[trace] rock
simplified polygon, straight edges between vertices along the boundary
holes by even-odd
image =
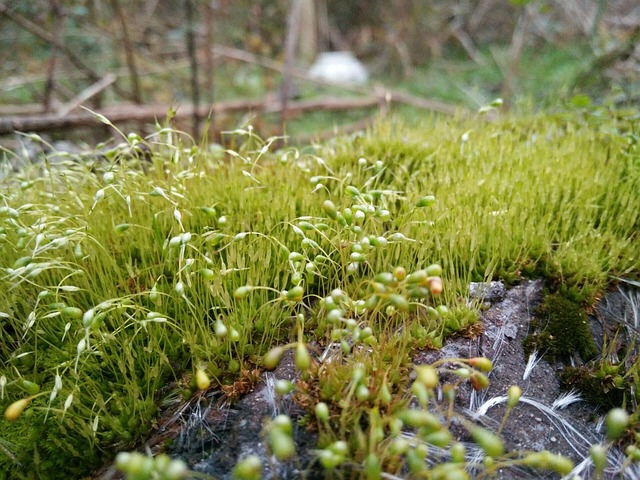
[[[296,419],[305,412],[293,402],[290,394],[280,397],[274,391],[276,379],[294,380],[297,376],[293,360],[293,353],[290,349],[284,355],[277,368],[272,372],[263,372],[255,385],[236,402],[226,401],[219,393],[211,392],[190,401],[188,405],[172,418],[174,435],[167,453],[173,458],[179,458],[185,461],[193,471],[212,476],[217,479],[231,479],[233,468],[239,460],[249,455],[255,455],[260,458],[263,468],[263,479],[280,478],[300,478],[299,466],[310,463],[309,450],[316,447],[316,438],[305,429],[296,425]],[[294,426],[294,440],[297,448],[296,461],[280,462],[269,454],[263,428],[268,421],[283,412],[292,418]],[[149,449],[157,448],[159,440],[157,436],[148,442]],[[171,425],[165,425],[164,429],[172,429]]]
[[[472,290],[473,294],[492,298],[493,305],[481,314],[485,332],[474,339],[459,337],[450,338],[445,344],[449,346],[446,350],[422,352],[415,359],[415,363],[430,363],[449,356],[452,343],[461,358],[483,356],[492,360],[495,368],[489,373],[490,385],[488,389],[477,392],[464,382],[458,392],[456,412],[465,412],[469,419],[493,428],[500,423],[505,412],[505,402],[495,400],[505,396],[510,386],[519,385],[523,392],[522,399],[506,421],[502,434],[507,450],[530,450],[539,451],[545,449],[568,456],[580,462],[587,453],[591,442],[601,438],[595,431],[595,425],[589,421],[592,410],[582,403],[576,403],[567,407],[561,415],[551,409],[552,402],[561,394],[556,372],[561,366],[541,360],[527,379],[523,380],[526,360],[522,342],[528,333],[532,313],[542,297],[543,284],[540,280],[523,283],[507,291],[502,283],[478,284]],[[531,478],[531,472],[515,470],[503,471],[503,478]],[[572,428],[581,433],[582,439],[574,433],[567,435],[567,430]],[[461,429],[461,440],[467,440],[465,431]]]
[[[467,382],[463,382],[457,392],[455,411],[468,422],[481,424],[494,431],[502,421],[506,411],[505,400],[510,386],[517,385],[523,390],[520,401],[510,413],[501,432],[507,451],[537,451],[546,450],[569,457],[578,465],[587,457],[590,445],[605,441],[592,407],[574,396],[561,392],[557,374],[565,365],[539,358],[533,367],[528,365],[522,342],[529,333],[532,315],[543,296],[543,281],[527,281],[507,290],[502,282],[478,283],[470,288],[472,298],[491,299],[492,306],[481,313],[484,331],[475,338],[457,336],[447,339],[442,349],[417,352],[414,358],[415,365],[428,364],[447,358],[469,358],[483,356],[492,360],[494,367],[488,375],[490,382],[488,389],[477,392]],[[264,478],[323,478],[323,473],[313,461],[317,438],[309,431],[296,425],[296,418],[305,413],[288,395],[278,399],[274,391],[275,379],[295,379],[297,375],[290,349],[273,372],[262,373],[259,380],[248,393],[233,404],[224,401],[219,392],[207,392],[181,406],[172,417],[172,424],[164,423],[158,434],[150,439],[146,447],[154,453],[164,449],[173,457],[185,460],[191,469],[221,479],[230,479],[232,470],[237,461],[249,455],[257,455],[262,461]],[[286,413],[293,419],[296,460],[285,464],[270,457],[264,441],[263,425],[280,413]],[[636,291],[622,290],[608,294],[596,309],[596,315],[605,329],[623,319],[637,324],[640,307],[640,294]],[[520,467],[504,468],[495,473],[499,479],[559,478],[553,474],[542,471],[533,472]],[[459,441],[470,442],[470,437],[460,420],[453,420],[451,430]],[[610,463],[608,478],[616,478],[618,465]],[[448,374],[442,372],[441,377],[444,381],[458,380]],[[110,469],[111,476],[103,475],[99,479],[120,478]],[[317,470],[302,472],[298,470],[310,466]],[[579,474],[587,479],[590,471],[586,470]],[[171,435],[162,436],[162,430],[173,431]],[[174,440],[167,449],[166,436]],[[622,454],[618,453],[609,457],[612,462]]]
[[[480,300],[492,304],[503,300],[506,295],[506,288],[503,282],[499,281],[491,281],[489,282],[471,282],[469,286],[469,291],[470,299],[475,300]]]
[[[351,84],[360,85],[365,84],[368,80],[368,72],[362,63],[360,63],[352,53],[348,51],[342,51],[340,52],[324,52],[319,54],[317,59],[309,70],[308,74],[312,78],[338,84]]]

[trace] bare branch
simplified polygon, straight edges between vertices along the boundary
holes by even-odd
[[[126,17],[119,0],[111,0],[111,5],[117,16],[121,26],[122,32],[122,39],[126,61],[130,76],[132,87],[132,93],[131,97],[135,104],[142,104],[142,98],[138,72],[137,70],[134,53],[130,38]]]
[[[99,81],[102,77],[82,60],[78,55],[71,50],[59,40],[38,25],[18,14],[10,10],[5,4],[0,2],[0,13],[8,18],[34,35],[48,43],[55,46],[59,51],[63,53],[74,66],[85,73],[91,80],[95,82]],[[122,96],[129,98],[129,95],[114,86],[114,89]]]
[[[115,82],[117,78],[114,74],[108,74],[103,79],[87,88],[60,108],[58,109],[57,114],[60,116],[65,116],[88,100],[101,92]]]
[[[198,113],[198,109],[200,101],[200,91],[198,79],[198,66],[195,35],[196,31],[195,20],[195,9],[193,4],[193,0],[185,0],[185,6],[187,21],[187,28],[186,43],[188,55],[190,60],[191,80],[191,91],[192,103],[195,107],[192,113],[193,117],[192,134],[194,138],[198,138],[200,133],[200,117]]]

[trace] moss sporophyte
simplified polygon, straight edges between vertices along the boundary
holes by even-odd
[[[297,419],[283,410],[265,421],[259,439],[265,451],[239,456],[229,469],[237,479],[255,479],[291,464],[335,478],[485,478],[509,469],[536,468],[567,474],[572,462],[551,452],[509,452],[502,427],[484,428],[457,406],[461,387],[481,395],[491,383],[501,359],[451,358],[413,369],[416,351],[441,346],[452,333],[480,331],[478,305],[467,302],[468,284],[496,277],[515,283],[528,274],[542,275],[568,295],[551,294],[539,309],[535,347],[561,357],[577,351],[585,361],[601,354],[590,339],[582,302],[607,288],[610,272],[624,279],[640,272],[640,247],[634,236],[638,225],[637,193],[640,189],[639,163],[624,134],[632,130],[632,121],[613,114],[593,125],[587,120],[548,115],[483,123],[461,118],[434,120],[427,130],[404,129],[392,122],[380,123],[368,133],[299,151],[291,148],[273,151],[279,138],[260,139],[252,128],[241,128],[228,135],[238,147],[212,150],[165,126],[146,138],[124,134],[105,162],[91,164],[68,152],[69,162],[44,162],[0,179],[0,407],[4,413],[0,430],[0,469],[24,478],[83,478],[110,456],[129,478],[184,478],[187,465],[162,455],[116,453],[141,445],[165,410],[183,401],[200,406],[223,393],[229,402],[251,391],[262,372],[292,366],[293,375],[272,381],[275,406],[296,405]],[[619,406],[632,412],[625,427],[619,411],[609,419],[604,472],[620,457],[619,472],[633,467],[638,455],[636,399],[617,387],[618,377],[638,388],[639,381],[632,342],[623,369],[611,363],[595,369],[601,384],[623,393]],[[502,425],[515,418],[512,410],[531,400],[514,385],[498,397],[508,407]],[[151,158],[142,166],[137,152],[143,145]],[[602,466],[602,449],[593,448],[594,465]],[[612,441],[626,442],[624,450],[613,450]],[[301,434],[314,445],[298,443]]]

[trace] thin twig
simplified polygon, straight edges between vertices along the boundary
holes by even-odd
[[[283,75],[283,82],[280,93],[281,107],[281,133],[285,132],[285,125],[288,118],[288,99],[292,88],[291,79],[295,53],[295,48],[298,38],[300,14],[302,4],[300,0],[293,0],[292,5],[287,20],[287,26],[285,42],[285,63],[282,71]]]
[[[107,74],[104,78],[85,89],[82,92],[58,109],[57,114],[60,116],[64,116],[107,88],[116,81],[117,77],[112,74]]]
[[[194,138],[199,138],[200,132],[200,117],[198,111],[200,100],[200,92],[198,78],[198,64],[196,52],[195,29],[195,9],[193,4],[193,0],[185,0],[185,8],[187,20],[187,29],[186,42],[187,50],[190,62],[191,80],[191,95],[192,103],[194,107],[192,117],[192,134]]]
[[[39,38],[50,44],[55,46],[59,51],[63,53],[74,66],[85,73],[92,81],[97,82],[103,77],[95,71],[89,66],[75,53],[71,50],[63,43],[41,27],[20,15],[10,10],[5,4],[0,2],[0,14],[4,15],[23,28]],[[114,89],[120,95],[126,98],[131,96],[114,85]]]
[[[132,93],[131,97],[135,104],[142,104],[142,96],[138,73],[136,65],[135,57],[129,33],[126,17],[119,0],[111,0],[112,7],[116,14],[120,23],[122,32],[122,41],[124,49],[125,57],[130,76],[132,88]]]
[[[45,84],[43,105],[46,112],[52,111],[51,110],[52,99],[55,88],[56,80],[55,76],[57,63],[58,49],[55,45],[51,45],[51,54],[48,62],[47,71],[47,79]],[[54,37],[58,42],[62,28],[62,14],[59,0],[52,0],[51,5],[51,13],[53,20]]]

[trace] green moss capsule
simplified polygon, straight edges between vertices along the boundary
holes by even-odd
[[[434,431],[439,430],[442,426],[437,417],[431,413],[423,410],[409,409],[405,409],[398,413],[397,416],[406,425],[416,428],[425,428]]]
[[[483,428],[479,427],[474,427],[469,431],[475,443],[485,452],[485,454],[493,458],[499,457],[504,454],[504,445],[502,441],[498,436]]]
[[[281,461],[291,458],[295,453],[295,446],[292,437],[278,428],[272,428],[269,435],[270,439],[270,446],[273,453],[276,458]]]
[[[287,300],[293,301],[295,302],[299,302],[301,301],[303,297],[304,291],[303,287],[299,286],[296,286],[287,292],[286,296]]]
[[[435,205],[436,201],[436,198],[431,195],[430,195],[422,197],[416,204],[416,207],[422,208],[425,207],[429,207]]]
[[[297,369],[301,371],[305,371],[310,368],[311,364],[311,358],[308,349],[304,343],[297,343],[294,358],[294,362]]]
[[[486,373],[491,371],[493,367],[491,360],[485,357],[475,357],[467,360],[467,363],[482,372]]]
[[[71,318],[76,319],[80,319],[83,315],[83,313],[81,309],[76,307],[66,307],[61,310],[63,314]]]
[[[522,395],[522,391],[520,387],[516,385],[512,385],[509,389],[507,393],[507,408],[513,408],[518,403]]]
[[[234,292],[234,297],[237,301],[238,300],[242,299],[249,295],[252,289],[252,287],[248,286],[244,286],[237,288]]]
[[[285,350],[283,346],[278,346],[273,348],[266,353],[263,358],[263,364],[267,370],[271,370],[276,368],[282,357]]]
[[[629,415],[623,408],[614,408],[608,412],[605,418],[605,425],[607,437],[611,440],[617,440],[625,431],[629,422]]]
[[[431,389],[436,388],[439,383],[439,376],[437,370],[433,366],[429,365],[420,365],[413,367],[417,375],[417,381],[423,384],[426,388]]]
[[[319,421],[326,422],[329,420],[329,410],[327,404],[323,402],[318,402],[314,408],[315,414]]]
[[[322,205],[322,208],[325,213],[333,220],[337,220],[337,210],[335,204],[330,200],[325,200]]]

